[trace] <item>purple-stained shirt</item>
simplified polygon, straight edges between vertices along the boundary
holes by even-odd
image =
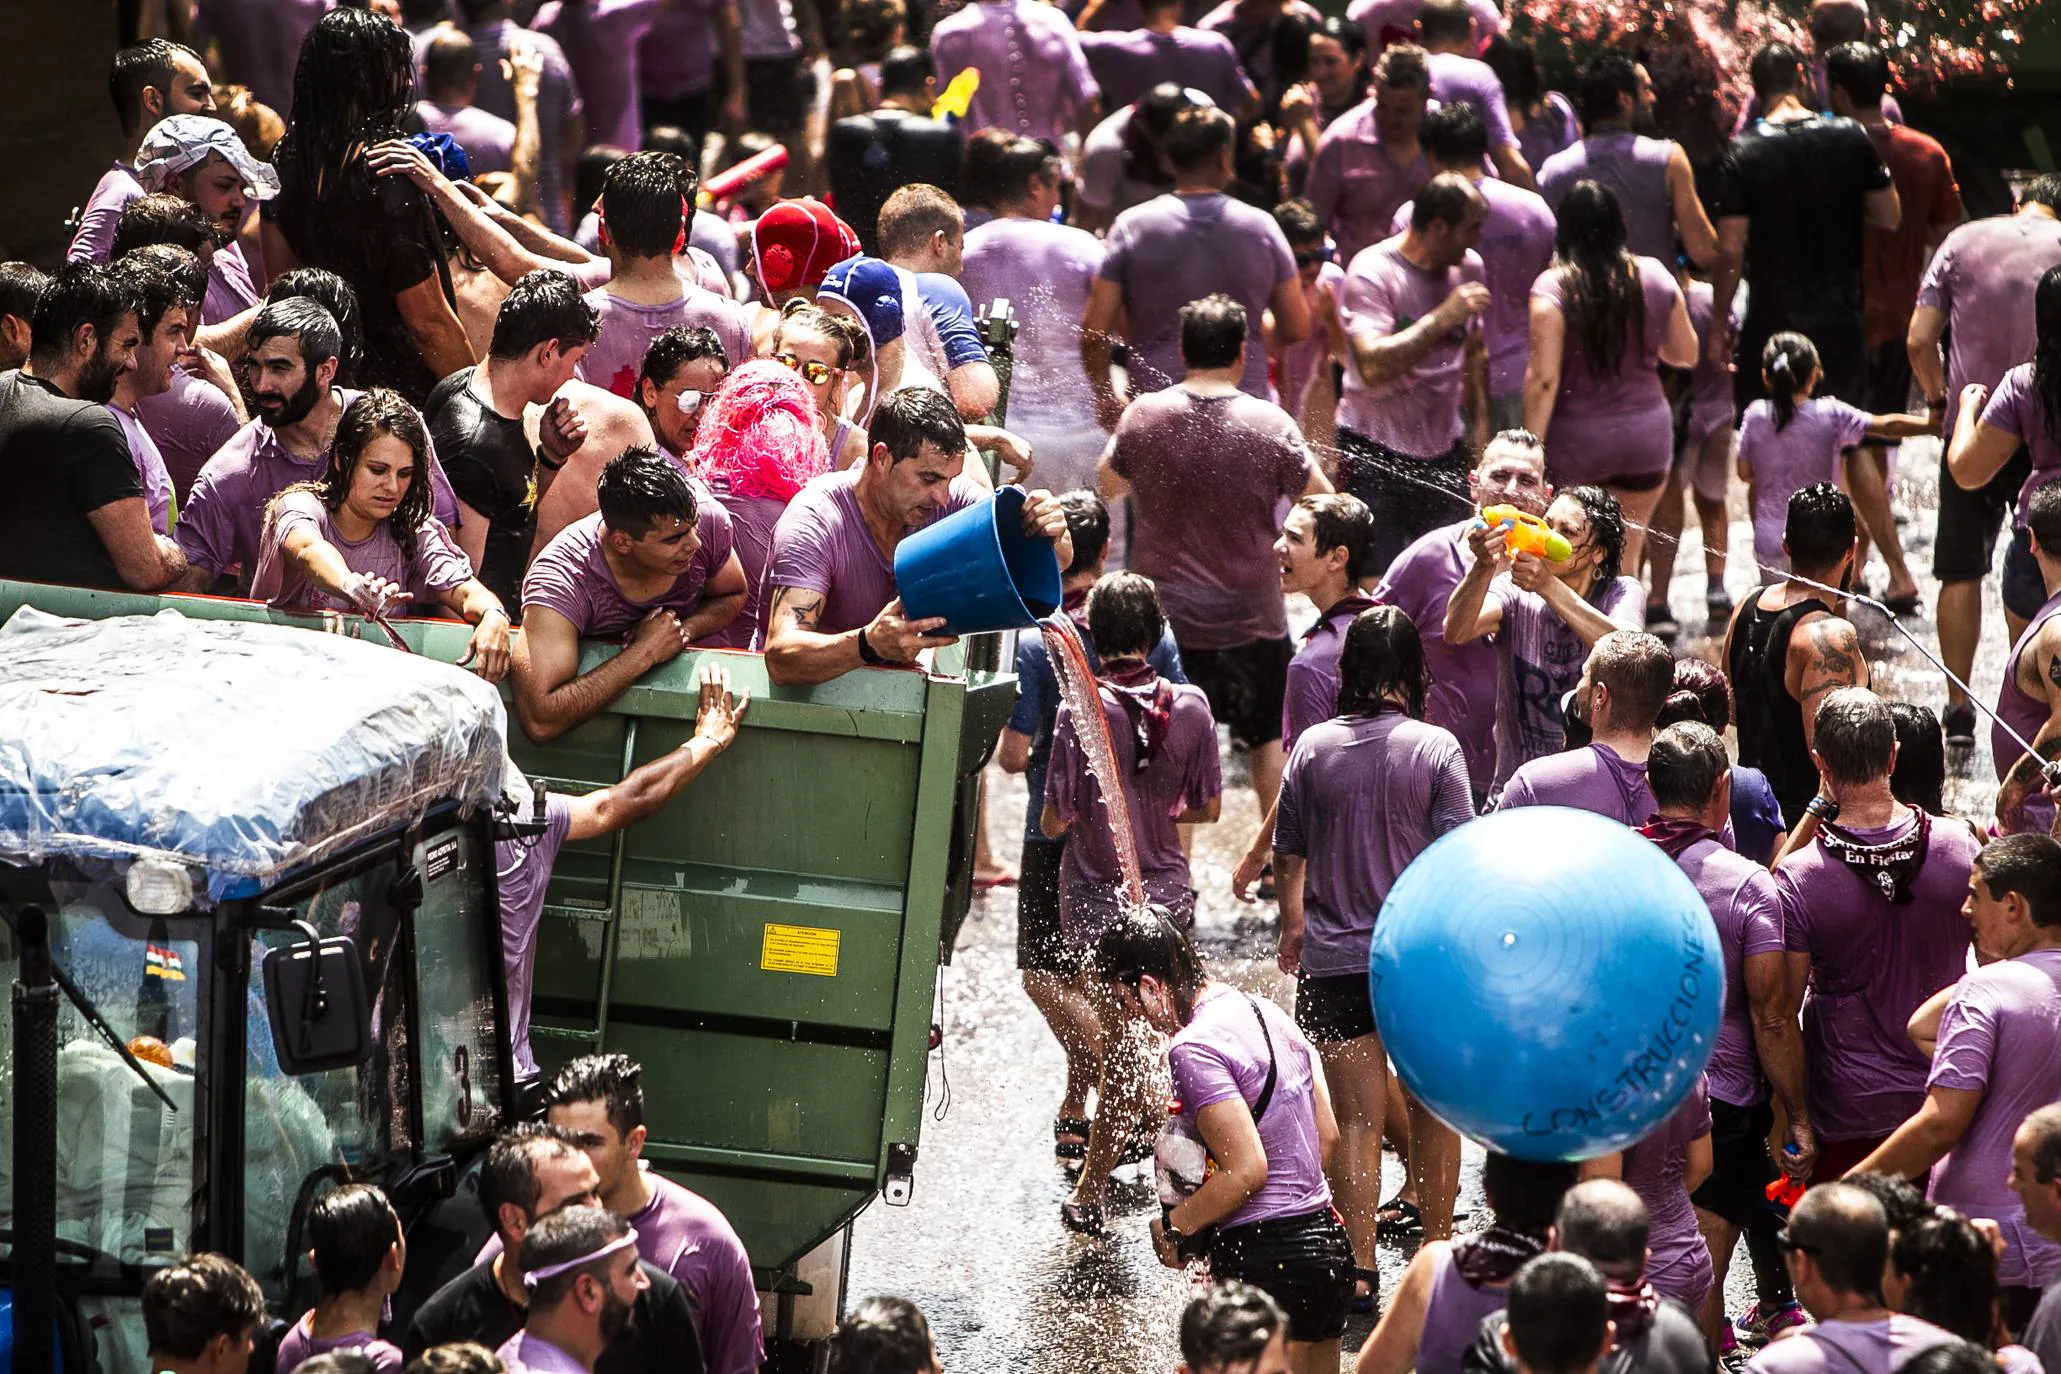
[[[1474,818],[1470,782],[1459,743],[1450,732],[1395,711],[1330,718],[1306,729],[1286,764],[1277,805],[1272,848],[1307,860],[1304,878],[1305,939],[1301,967],[1309,976],[1365,975],[1373,930],[1384,898],[1402,871],[1436,839]]]
[[[201,312],[202,324],[220,324],[259,304],[262,297],[254,282],[240,243],[232,242],[214,250]]]
[[[722,344],[731,367],[753,359],[750,319],[744,304],[683,281],[683,298],[660,305],[631,303],[599,287],[582,298],[599,313],[597,337],[576,363],[575,377],[626,398],[635,397],[638,376],[651,341],[674,326],[707,327],[713,330]]]
[[[2061,949],[2040,949],[1982,967],[1964,976],[1942,1015],[1926,1087],[1980,1093],[1982,1098],[1964,1133],[1932,1170],[1927,1196],[1970,1217],[1996,1220],[2006,1244],[1997,1275],[1999,1284],[2042,1287],[2061,1276],[2061,1246],[2038,1233],[2028,1221],[2022,1201],[2010,1185],[2013,1135],[2028,1113],[2061,1100]]]
[[[1080,353],[1080,326],[1092,286],[1104,260],[1104,244],[1093,235],[1074,227],[1021,218],[997,218],[966,233],[960,281],[976,307],[1007,298],[1020,324],[1014,347],[1008,418],[1013,427],[1028,419],[1039,427],[1092,413],[1090,388]]]
[[[1541,595],[1519,589],[1505,572],[1493,580],[1486,596],[1501,605],[1502,623],[1494,636],[1499,668],[1497,693],[1495,785],[1498,791],[1525,762],[1562,750],[1565,741],[1560,699],[1577,684],[1591,647],[1553,611]],[[1634,577],[1620,576],[1608,585],[1592,586],[1587,600],[1600,614],[1627,626],[1638,623],[1644,585]]]
[[[653,1194],[652,1202],[628,1220],[637,1233],[640,1257],[678,1281],[694,1298],[694,1318],[707,1374],[755,1374],[763,1354],[759,1309],[746,1247],[722,1212],[708,1200],[640,1163]]]
[[[2061,221],[2036,210],[1978,220],[1952,229],[1934,253],[1921,280],[1916,305],[1945,311],[1948,319],[1946,375],[1949,415],[1958,420],[1958,397],[1969,383],[1997,390],[2008,370],[2030,360],[2036,336],[2031,289],[2049,267],[2061,266]]]
[[[106,260],[110,255],[115,232],[122,210],[129,202],[142,197],[145,193],[130,164],[117,160],[99,180],[81,213],[79,226],[68,248],[68,261]]]
[[[291,108],[294,76],[302,42],[309,29],[333,6],[336,0],[199,0],[199,14],[203,24],[221,48],[221,67],[212,74],[217,80],[235,81],[249,86],[256,98],[286,118]]]
[[[139,418],[121,406],[110,404],[108,408],[120,423],[139,477],[142,483],[151,526],[156,533],[169,536],[171,530],[171,513],[173,501],[173,485],[162,456]]]
[[[356,604],[325,592],[287,562],[284,540],[296,529],[307,529],[336,549],[352,572],[383,578],[409,591],[418,609],[433,614],[441,611],[437,595],[473,578],[472,565],[439,521],[430,516],[415,530],[413,553],[405,552],[383,519],[363,541],[348,541],[334,527],[330,513],[314,492],[294,492],[279,497],[272,505],[270,537],[260,555],[250,595],[279,609],[357,611]]]
[[[571,227],[565,169],[574,159],[562,145],[569,121],[584,118],[583,96],[561,47],[552,36],[521,27],[509,19],[498,19],[467,27],[474,41],[481,69],[474,104],[511,122],[515,117],[513,93],[499,66],[510,55],[511,40],[534,51],[542,63],[537,96],[537,116],[539,127],[539,204],[547,226],[562,235]],[[427,39],[417,37],[418,70]]]
[[[1338,423],[1396,452],[1426,458],[1444,455],[1461,436],[1464,361],[1467,344],[1481,326],[1472,321],[1446,333],[1401,378],[1375,386],[1364,381],[1355,366],[1346,366]],[[1347,336],[1369,333],[1383,337],[1400,333],[1437,308],[1463,283],[1485,281],[1483,260],[1471,250],[1456,267],[1434,271],[1414,265],[1403,254],[1400,235],[1363,250],[1350,260],[1337,303]]]
[[[1142,881],[1149,900],[1165,906],[1184,927],[1192,917],[1195,895],[1174,818],[1221,795],[1221,776],[1214,721],[1201,688],[1171,683],[1169,718],[1158,749],[1142,771],[1137,771],[1138,743],[1123,706],[1107,686],[1098,693],[1127,810]],[[1069,825],[1060,882],[1062,928],[1070,944],[1087,949],[1117,920],[1126,901],[1123,877],[1103,795],[1093,778],[1073,714],[1063,702],[1057,714],[1043,800]]]
[[[538,10],[532,26],[556,40],[571,67],[586,110],[586,142],[631,150],[641,144],[638,47],[652,30],[664,0],[548,0]]]
[[[1689,440],[1698,442],[1721,429],[1731,428],[1735,415],[1732,374],[1727,368],[1712,363],[1707,356],[1707,346],[1715,316],[1714,287],[1710,282],[1691,279],[1684,292],[1685,305],[1698,340],[1698,358],[1691,377]],[[1736,328],[1737,320],[1728,306],[1726,313],[1727,328]]]
[[[1714,1268],[1685,1185],[1686,1152],[1692,1143],[1711,1134],[1712,1118],[1706,1081],[1700,1075],[1690,1095],[1658,1128],[1622,1152],[1622,1179],[1646,1204],[1649,1217],[1649,1258],[1646,1276],[1660,1295],[1680,1301],[1693,1313],[1699,1310],[1714,1281]]]
[[[1774,878],[1766,867],[1733,851],[1716,839],[1704,839],[1686,847],[1675,859],[1702,897],[1715,923],[1724,960],[1724,999],[1716,1044],[1706,1069],[1712,1099],[1744,1108],[1759,1103],[1765,1092],[1745,986],[1744,960],[1784,951],[1782,906]]]
[[[604,520],[598,511],[565,527],[536,555],[521,583],[523,607],[544,606],[567,618],[581,638],[612,639],[630,630],[653,611],[671,610],[683,621],[700,606],[707,583],[722,571],[733,553],[732,520],[725,506],[704,488],[697,491],[696,533],[700,545],[686,571],[662,595],[642,602],[629,599],[622,591],[608,565],[602,544]]]
[[[1907,905],[1895,906],[1816,840],[1785,859],[1776,871],[1787,951],[1810,955],[1810,990],[1802,1018],[1809,1100],[1814,1128],[1824,1140],[1853,1140],[1885,1137],[1919,1108],[1929,1064],[1907,1035],[1908,1020],[1922,1003],[1965,971],[1971,932],[1961,911],[1978,845],[1966,826],[1949,819],[1934,819],[1930,829],[1927,854]],[[1883,844],[1903,835],[1917,819],[1909,814],[1888,828],[1852,831],[1862,843]]]
[[[234,436],[242,423],[228,397],[211,383],[175,366],[169,391],[139,399],[136,411],[160,454],[182,508],[198,475],[208,459]]]
[[[1330,344],[1324,328],[1313,325],[1311,338],[1278,350],[1276,370],[1281,403],[1292,415],[1301,416],[1312,387],[1321,375],[1327,373],[1331,362]],[[1304,286],[1303,294],[1313,322],[1317,320],[1321,293],[1328,290],[1335,301],[1344,281],[1344,268],[1335,261],[1326,261],[1319,268],[1315,282]]]
[[[536,937],[551,873],[570,826],[572,808],[568,799],[554,792],[546,794],[546,825],[541,834],[496,842],[497,889],[501,914],[503,956],[514,1065],[519,1078],[535,1077],[539,1071],[531,1049],[529,1033],[536,950]]]
[[[425,99],[416,103],[415,112],[428,133],[449,135],[465,151],[472,173],[505,172],[512,169],[512,152],[516,131],[513,122],[472,105],[459,106],[441,105]]]
[[[1676,144],[1622,130],[1606,130],[1587,137],[1551,157],[1536,171],[1540,191],[1555,212],[1578,181],[1594,180],[1615,194],[1626,225],[1626,249],[1638,256],[1673,262],[1676,256],[1676,234],[1672,201],[1667,184],[1667,169]]]
[[[1454,53],[1438,52],[1427,54],[1432,98],[1442,104],[1468,103],[1476,106],[1486,127],[1490,150],[1516,145],[1517,139],[1511,127],[1502,84],[1492,68],[1477,58]]]
[[[1488,354],[1490,394],[1502,395],[1521,391],[1529,355],[1529,301],[1533,283],[1552,265],[1556,227],[1553,211],[1539,195],[1498,179],[1485,177],[1475,184],[1489,207],[1476,251],[1482,261],[1485,281],[1491,292],[1491,306],[1480,319]],[[1415,206],[1413,200],[1398,208],[1391,226],[1394,236],[1406,231]]]
[[[678,0],[672,5],[664,7],[637,47],[637,63],[641,89],[647,98],[673,99],[710,90],[715,79],[714,0]]]
[[[1475,1286],[1461,1275],[1448,1248],[1437,1257],[1425,1307],[1414,1364],[1417,1374],[1461,1374],[1463,1354],[1474,1342],[1483,1319],[1506,1308],[1507,1294],[1506,1286]]]
[[[1372,598],[1354,590],[1322,613],[1301,637],[1301,643],[1288,666],[1283,708],[1282,749],[1290,752],[1303,731],[1336,715],[1339,680],[1338,664],[1347,630],[1358,613],[1375,604]]]
[[[1275,515],[1279,502],[1301,496],[1313,472],[1310,454],[1293,420],[1276,405],[1235,391],[1199,393],[1184,384],[1136,398],[1127,408],[1109,445],[1110,467],[1132,486],[1129,568],[1155,580],[1163,607],[1184,650],[1224,649],[1285,636],[1287,625],[1273,545],[1279,527]]]
[[[854,489],[864,465],[815,477],[793,498],[775,526],[765,580],[765,606],[770,607],[774,588],[787,587],[823,593],[824,604],[818,628],[822,634],[838,634],[865,626],[897,596],[891,553],[883,554],[864,521]],[[954,480],[928,525],[982,499],[986,494],[962,477]]]
[[[1548,159],[1575,144],[1581,136],[1580,125],[1572,105],[1564,94],[1549,90],[1543,97],[1538,111],[1529,115],[1517,135],[1520,151],[1536,175]]]
[[[1182,377],[1179,312],[1184,305],[1213,293],[1227,294],[1246,308],[1248,325],[1242,389],[1254,397],[1272,399],[1262,320],[1276,289],[1297,276],[1292,250],[1271,215],[1220,193],[1185,195],[1167,193],[1121,213],[1109,230],[1100,276],[1121,286],[1127,315],[1125,335],[1133,352],[1129,375],[1132,395],[1163,388]]]
[[[1615,371],[1603,376],[1593,369],[1574,328],[1565,330],[1559,389],[1546,438],[1549,477],[1559,486],[1667,472],[1673,461],[1673,415],[1657,369],[1673,310],[1682,302],[1682,291],[1672,272],[1662,262],[1649,257],[1635,258],[1642,291],[1643,319],[1627,322],[1627,336]],[[1531,296],[1568,314],[1562,273],[1556,269],[1543,274],[1533,286]]]
[[[1282,21],[1293,19],[1314,28],[1324,16],[1303,0],[1284,0],[1276,7],[1261,0],[1259,15],[1242,14],[1239,0],[1225,0],[1195,21],[1199,28],[1221,34],[1231,45],[1268,109],[1279,100],[1284,85],[1276,73],[1275,41]]]
[[[762,627],[768,587],[764,576],[770,560],[774,531],[789,502],[775,498],[740,495],[729,490],[727,479],[719,479],[713,491],[730,517],[733,546],[745,579],[745,602],[736,619],[728,627],[703,641],[708,647],[747,650],[753,646]]]
[[[1433,681],[1426,699],[1426,721],[1449,730],[1461,743],[1470,780],[1476,791],[1486,791],[1495,770],[1494,728],[1500,684],[1504,674],[1495,645],[1486,637],[1454,648],[1442,639],[1447,603],[1473,560],[1466,539],[1474,524],[1472,518],[1430,531],[1410,544],[1392,563],[1372,596],[1378,604],[1394,605],[1408,614],[1417,628]]]
[[[590,1374],[587,1367],[563,1349],[520,1330],[494,1352],[508,1374]]]
[[[1119,109],[1096,124],[1083,142],[1077,166],[1077,187],[1079,204],[1096,209],[1111,218],[1169,191],[1169,185],[1134,177],[1127,149],[1129,126],[1135,105]]]
[[[2026,362],[2008,369],[1988,400],[1981,415],[1981,422],[2018,438],[2030,455],[2031,470],[2018,492],[2013,527],[2024,527],[2031,495],[2041,486],[2061,476],[2061,445],[2057,443],[2035,385],[2033,364]],[[2055,416],[2055,422],[2061,425],[2061,416]]]
[[[1181,25],[1168,34],[1139,28],[1131,31],[1081,33],[1078,38],[1092,73],[1101,90],[1105,109],[1131,105],[1158,84],[1172,82],[1204,91],[1222,109],[1237,111],[1249,94],[1257,96],[1229,40],[1220,33]]]
[[[1809,484],[1841,482],[1841,453],[1864,440],[1869,414],[1833,396],[1814,396],[1797,405],[1788,424],[1778,429],[1772,401],[1763,398],[1747,405],[1738,436],[1738,460],[1751,470],[1752,516],[1756,560],[1767,567],[1786,570],[1789,565],[1783,546],[1789,500],[1794,493]]]
[[[2006,725],[2027,741],[2033,740],[2038,730],[2049,719],[2050,709],[2046,702],[2034,699],[2019,686],[2018,670],[2025,647],[2033,642],[2048,620],[2061,611],[2061,592],[2048,599],[2029,622],[2012,647],[2005,666],[1992,732],[1993,766],[2000,783],[2025,750],[2006,730]]]
[[[1218,1225],[1232,1227],[1275,1218],[1301,1216],[1329,1207],[1332,1196],[1322,1168],[1315,1111],[1315,1053],[1293,1019],[1270,1001],[1227,989],[1207,998],[1167,1046],[1168,1061],[1181,1115],[1193,1128],[1202,1109],[1236,1100],[1249,1108],[1258,1103],[1272,1060],[1275,1088],[1256,1127],[1266,1158],[1266,1180],[1256,1192]]]
[[[980,84],[968,108],[968,132],[997,127],[1027,137],[1063,141],[1101,94],[1076,34],[1062,11],[1039,0],[980,0],[937,22],[929,42],[942,86],[969,66],[981,72]]]
[[[1431,176],[1421,148],[1410,163],[1400,166],[1380,142],[1374,118],[1374,103],[1370,97],[1333,121],[1321,134],[1309,174],[1305,195],[1336,242],[1339,259],[1350,264],[1360,251],[1382,240],[1399,206],[1412,199]]]
[[[1347,11],[1347,16],[1365,27],[1370,59],[1385,47],[1397,42],[1413,42],[1422,0],[1353,0]],[[1477,48],[1486,44],[1489,39],[1505,30],[1507,21],[1493,0],[1469,0],[1468,7],[1475,21],[1470,43]]]
[[[1883,1319],[1867,1322],[1832,1320],[1817,1323],[1789,1338],[1770,1342],[1747,1362],[1748,1374],[1890,1374],[1924,1351],[1959,1340],[1950,1333],[1924,1320],[1899,1313]]]
[[[1584,747],[1534,758],[1521,765],[1503,786],[1497,809],[1531,806],[1561,806],[1589,811],[1634,826],[1643,824],[1657,809],[1648,781],[1646,763],[1627,761],[1603,744],[1592,743]]]
[[[316,1356],[334,1351],[356,1351],[370,1360],[378,1374],[399,1374],[406,1362],[404,1354],[398,1346],[379,1338],[372,1331],[357,1331],[334,1337],[318,1338],[311,1334],[313,1313],[309,1312],[292,1324],[280,1342],[275,1363],[276,1374],[292,1374],[303,1362]]]

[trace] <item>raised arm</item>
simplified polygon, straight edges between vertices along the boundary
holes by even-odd
[[[1353,364],[1362,381],[1373,387],[1403,379],[1446,335],[1482,314],[1491,302],[1487,285],[1477,281],[1461,282],[1435,309],[1394,333],[1384,334],[1372,329],[1348,332]]]
[[[1488,588],[1495,575],[1510,566],[1506,532],[1485,527],[1470,532],[1468,539],[1474,556],[1471,564],[1449,598],[1442,640],[1454,648],[1496,632],[1502,619],[1502,603],[1487,597]]]
[[[699,683],[700,697],[694,731],[679,747],[635,769],[618,783],[573,799],[567,839],[575,842],[597,838],[625,828],[657,814],[733,742],[749,702],[749,692],[732,693],[725,668],[713,663],[702,666]]]

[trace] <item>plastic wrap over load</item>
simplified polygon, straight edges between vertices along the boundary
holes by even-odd
[[[94,621],[62,619],[24,606],[0,630],[0,859],[20,863],[60,856],[102,860],[162,856],[205,870],[210,899],[250,895],[302,865],[320,860],[448,799],[479,806],[499,799],[506,765],[504,708],[496,689],[455,666],[353,639],[276,625],[189,620],[174,611]]]

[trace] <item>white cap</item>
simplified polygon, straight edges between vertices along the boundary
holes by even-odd
[[[247,195],[256,200],[269,200],[278,194],[281,185],[275,168],[252,157],[231,125],[209,116],[181,114],[166,117],[146,132],[136,156],[135,170],[138,181],[149,191],[162,191],[171,179],[204,162],[210,154],[219,153],[241,176]]]

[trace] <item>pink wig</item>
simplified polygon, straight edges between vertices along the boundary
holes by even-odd
[[[695,471],[708,481],[725,480],[731,493],[787,501],[809,480],[830,470],[830,454],[818,424],[814,397],[797,373],[772,360],[751,360],[727,374],[700,420],[690,460]]]

